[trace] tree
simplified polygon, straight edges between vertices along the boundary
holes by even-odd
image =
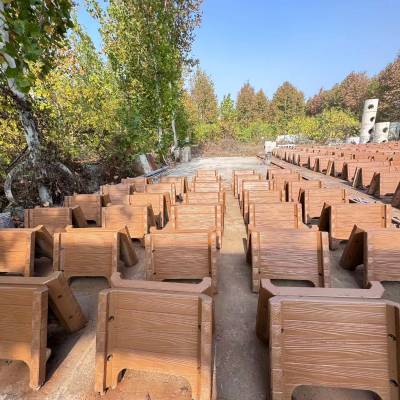
[[[357,116],[361,116],[364,102],[368,96],[368,91],[370,80],[366,73],[361,73],[351,72],[339,85],[340,108],[341,108],[350,112]]]
[[[322,112],[324,107],[325,96],[325,92],[323,88],[321,88],[318,93],[313,96],[309,98],[306,104],[306,111],[307,115],[312,116],[314,116]]]
[[[269,104],[268,99],[262,89],[261,89],[256,93],[255,98],[256,118],[259,120],[266,122],[268,120],[269,114]]]
[[[338,109],[326,109],[318,116],[319,120],[319,135],[314,139],[320,140],[327,142],[333,139],[344,139],[345,137],[357,135],[359,132],[359,127],[360,125],[358,119],[351,113]]]
[[[120,88],[135,111],[134,121],[132,125],[136,133],[146,137],[146,142],[149,148],[157,147],[161,152],[171,142],[171,137],[163,133],[171,131],[173,143],[176,147],[178,138],[176,131],[176,113],[182,102],[182,89],[181,80],[184,67],[192,67],[195,62],[190,55],[195,27],[200,23],[200,9],[201,0],[187,0],[183,1],[163,0],[148,1],[144,0],[110,0],[108,9],[104,15],[96,0],[91,0],[92,11],[100,21],[105,51],[118,78]]]
[[[230,94],[226,95],[224,95],[222,100],[220,104],[219,110],[220,120],[225,121],[235,121],[236,117],[236,113],[235,106],[233,99],[232,99]]]
[[[197,121],[201,123],[214,123],[217,119],[218,109],[218,105],[213,83],[210,77],[202,70],[199,67],[192,78],[190,86],[190,92],[193,104],[195,104]]]
[[[296,116],[304,115],[305,105],[304,94],[289,82],[284,82],[277,90],[274,95],[271,102],[271,113],[274,122],[282,132],[286,132],[290,120]]]
[[[399,56],[381,72],[377,75],[377,88],[374,92],[380,100],[378,112],[381,120],[392,121],[400,121],[400,56]]]
[[[32,111],[30,99],[28,93],[34,79],[35,72],[44,75],[50,71],[52,67],[56,50],[61,47],[68,28],[73,25],[69,15],[73,3],[69,0],[42,0],[30,1],[18,0],[8,1],[0,0],[0,32],[1,40],[0,44],[1,68],[1,86],[3,94],[11,97],[18,110],[29,152],[30,161],[35,172],[38,185],[40,199],[43,204],[52,204],[52,199],[48,189],[44,182],[46,174],[40,141],[40,131]],[[13,200],[10,182],[10,187],[6,189],[9,199]]]
[[[236,108],[238,117],[238,120],[244,124],[247,124],[256,119],[257,115],[257,109],[256,96],[254,88],[247,81],[241,88],[237,96],[236,104]]]

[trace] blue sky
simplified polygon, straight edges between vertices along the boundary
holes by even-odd
[[[364,71],[371,75],[375,74],[400,53],[400,0],[247,0],[205,0],[202,7],[203,13],[202,26],[196,31],[196,38],[193,48],[193,56],[199,59],[200,65],[212,78],[219,98],[230,92],[234,98],[244,82],[248,81],[257,89],[262,88],[269,98],[283,81],[288,80],[304,92],[307,97],[317,92],[320,87],[328,88],[340,81],[351,71]],[[96,26],[81,8],[78,15],[80,20],[99,47],[100,41]]]

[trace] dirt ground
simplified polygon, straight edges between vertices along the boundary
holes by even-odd
[[[191,400],[190,391],[183,380],[174,377],[149,375],[139,371],[127,371],[122,381],[115,390],[107,392],[105,396],[96,395],[93,390],[94,384],[95,334],[97,300],[98,292],[108,286],[106,280],[86,278],[73,280],[71,286],[89,320],[88,325],[82,330],[72,335],[67,335],[60,329],[53,325],[49,326],[49,336],[48,345],[53,351],[48,363],[46,384],[38,391],[33,393],[28,386],[28,368],[21,362],[0,361],[0,400],[62,400],[66,399],[77,400],[111,399],[132,400]],[[245,259],[246,233],[238,204],[229,190],[227,196],[227,207],[222,248],[218,257],[219,280],[218,293],[215,298],[216,332],[216,363],[218,400],[264,400],[267,392],[267,348],[255,336],[255,323],[257,304],[257,295],[251,292],[251,273]],[[255,157],[214,157],[198,159],[179,165],[173,170],[168,171],[172,175],[193,175],[197,169],[206,168],[218,169],[226,181],[226,188],[230,187],[232,170],[252,168],[265,173],[266,167]],[[323,390],[319,388],[298,388],[294,395],[294,400],[364,400],[377,398],[370,393],[361,391],[331,390]],[[332,287],[358,287],[361,283],[361,268],[353,272],[342,269],[338,263],[344,245],[331,253],[331,267]],[[125,278],[144,279],[144,252],[139,243],[135,243],[140,262],[134,267],[124,271]],[[400,284],[392,283],[386,286],[385,298],[400,302]]]

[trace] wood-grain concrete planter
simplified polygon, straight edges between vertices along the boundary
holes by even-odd
[[[50,234],[58,232],[64,231],[67,226],[71,225],[82,228],[87,227],[87,223],[84,214],[79,206],[75,206],[73,207],[41,208],[27,209],[24,210],[24,224],[25,228],[33,228],[39,225],[43,225]]]
[[[258,292],[261,279],[271,279],[290,280],[309,281],[316,287],[330,287],[330,265],[328,241],[328,234],[324,232],[294,229],[272,229],[262,231],[252,230],[250,240],[251,251],[252,285],[253,292]]]
[[[400,208],[400,183],[399,183],[396,189],[392,199],[391,204],[393,207]]]
[[[243,183],[244,181],[248,182],[250,181],[261,182],[265,181],[265,177],[259,174],[255,174],[251,175],[237,175],[235,176],[236,182],[236,188],[237,192],[236,196],[239,200],[239,204],[242,200],[243,194]]]
[[[135,177],[131,178],[131,177],[121,179],[121,183],[124,184],[129,184],[133,185],[135,193],[136,192],[145,192],[145,189],[148,183],[148,179],[147,178],[143,176],[138,176],[140,177]]]
[[[270,182],[270,187],[274,190],[285,190],[286,186],[288,182],[301,182],[302,180],[300,174],[296,173],[291,173],[293,174],[279,175],[275,176]]]
[[[49,276],[43,277],[30,277],[4,276],[0,276],[0,287],[14,286],[22,287],[35,286],[39,287],[44,285],[48,290],[49,305],[58,320],[65,330],[71,333],[76,332],[86,325],[87,321],[78,302],[69,286],[66,279],[61,271],[51,273]]]
[[[373,163],[372,165],[360,167],[357,167],[355,172],[354,177],[352,184],[353,187],[358,188],[364,189],[369,187],[372,179],[375,173],[388,172],[395,170],[395,168],[388,166],[375,166]]]
[[[115,389],[118,383],[118,378],[122,369],[128,369],[179,376],[187,381],[191,389],[191,398],[195,400],[212,400],[213,370],[214,363],[212,330],[213,322],[213,303],[211,297],[201,294],[193,294],[178,292],[172,293],[155,290],[112,288],[101,292],[99,298],[96,339],[96,364],[95,391],[102,393],[109,388]]]
[[[192,191],[195,192],[218,192],[223,191],[223,186],[221,181],[214,181],[216,182],[210,181],[200,181],[194,180],[192,183]]]
[[[282,203],[259,204],[250,202],[249,205],[249,229],[252,227],[261,230],[263,229],[292,228],[296,229],[305,227],[302,221],[301,205],[295,202],[289,203],[282,202]]]
[[[365,229],[382,228],[387,228],[391,226],[392,210],[390,205],[374,203],[364,204],[355,203],[341,204],[334,204],[326,203],[323,208],[319,224],[319,230],[329,232],[329,244],[331,249],[336,249],[340,241],[348,240],[355,224]]]
[[[212,279],[208,277],[203,278],[199,283],[165,282],[130,279],[123,279],[120,272],[115,272],[111,278],[111,287],[115,288],[136,289],[153,290],[161,292],[179,292],[193,294],[205,294],[212,297],[214,293],[212,287]]]
[[[200,169],[196,170],[196,177],[210,177],[210,176],[214,177],[218,177],[218,175],[217,170],[209,169],[211,170],[203,169]]]
[[[189,192],[185,194],[183,203],[188,205],[215,204],[215,205],[222,204],[223,206],[223,212],[226,207],[226,200],[225,191],[221,191],[219,192]]]
[[[124,204],[136,207],[145,206],[151,204],[152,208],[158,227],[163,228],[168,221],[168,217],[170,213],[171,205],[171,201],[169,192],[163,193],[135,193],[131,195],[125,197]]]
[[[256,174],[256,171],[251,169],[247,169],[249,170],[234,170],[232,174],[233,190],[234,196],[237,197],[238,197],[238,192],[237,177],[240,176],[251,176]]]
[[[353,161],[346,161],[343,165],[342,171],[341,178],[350,182],[353,182],[355,175],[356,169],[359,168],[365,167],[369,167],[373,166],[378,168],[389,164],[388,162],[384,161],[362,161],[357,160]]]
[[[364,229],[355,225],[341,257],[340,264],[343,268],[353,270],[359,265],[363,264],[364,282],[364,287],[368,287],[372,281],[379,281],[383,282],[390,281],[400,281],[400,266],[399,262],[400,256],[400,230],[395,228],[378,229],[374,228],[370,229]]]
[[[175,186],[176,192],[176,196],[177,196],[181,199],[182,199],[184,194],[188,191],[188,182],[186,177],[180,176],[164,176],[160,178],[160,183],[173,183]]]
[[[8,228],[0,229],[0,272],[4,273],[19,274],[27,277],[34,275],[35,267],[35,260],[43,256],[48,257],[51,261],[53,254],[53,238],[43,226],[38,226],[35,228]]]
[[[111,229],[118,230],[126,226],[128,228],[131,238],[143,241],[146,234],[149,233],[151,227],[156,226],[156,222],[151,203],[146,206],[114,205],[109,205],[108,207],[104,207],[102,213],[102,227]]]
[[[100,195],[108,195],[111,203],[114,205],[118,205],[123,204],[123,200],[125,199],[125,196],[132,194],[134,191],[134,184],[126,183],[119,183],[121,184],[109,185],[104,185],[100,186]]]
[[[296,387],[304,385],[365,390],[374,392],[384,400],[398,399],[400,395],[399,390],[398,349],[397,339],[400,333],[398,329],[399,311],[398,304],[378,299],[360,299],[276,296],[269,300],[269,315],[270,327],[269,350],[270,354],[269,399],[276,400],[290,400]]]
[[[145,242],[146,254],[146,279],[158,281],[171,280],[181,280],[202,279],[206,277],[212,278],[212,287],[214,292],[217,293],[217,261],[216,236],[215,232],[168,232],[163,230],[159,231],[154,231],[150,234],[146,236]]]
[[[312,219],[320,217],[324,203],[328,202],[331,204],[343,203],[343,204],[348,202],[348,195],[346,189],[336,188],[322,188],[320,189],[302,189],[299,194],[300,202],[302,205],[303,219],[304,223],[310,223]]]
[[[259,204],[267,204],[280,203],[285,201],[285,195],[283,191],[279,190],[244,190],[242,212],[245,223],[249,223],[249,207],[250,203]]]
[[[275,296],[300,297],[320,297],[343,298],[352,298],[359,299],[363,298],[372,299],[381,299],[385,290],[380,282],[371,282],[368,288],[364,289],[356,288],[332,288],[287,286],[277,286],[269,279],[261,279],[258,302],[256,328],[256,332],[259,339],[267,343],[269,338],[269,322],[268,318],[269,312],[269,299]]]
[[[65,232],[54,234],[53,270],[63,271],[65,276],[68,280],[73,277],[105,277],[110,284],[111,275],[119,270],[122,266],[131,267],[137,263],[137,257],[129,236],[129,232],[125,229],[120,230],[101,228],[75,229],[73,228]]]
[[[174,183],[165,182],[163,183],[150,184],[146,186],[146,193],[169,193],[172,205],[176,204],[176,196],[177,196],[176,192],[176,188]]]
[[[371,194],[377,197],[380,197],[394,194],[400,181],[400,171],[398,172],[378,172],[374,174],[369,187],[368,194]]]
[[[29,386],[36,391],[43,385],[46,377],[46,363],[51,351],[47,347],[47,324],[48,310],[49,304],[62,324],[70,331],[74,331],[84,326],[86,321],[75,298],[63,279],[61,274],[53,275],[46,278],[0,277],[0,305],[1,313],[0,336],[0,359],[23,361],[28,366],[30,375]]]
[[[171,216],[170,220],[164,229],[170,231],[198,232],[201,231],[215,231],[217,236],[217,249],[222,247],[223,223],[224,219],[223,214],[222,204],[215,205],[211,204],[202,204],[190,205],[182,204],[184,205],[174,206],[171,209]]]
[[[285,192],[286,190],[286,200],[290,202],[296,202],[300,201],[300,193],[302,190],[311,189],[318,189],[322,188],[322,182],[319,180],[302,180],[300,181],[294,181],[290,182],[286,181]]]
[[[64,207],[71,207],[78,206],[80,207],[87,222],[94,221],[97,226],[101,226],[101,215],[102,207],[106,206],[110,203],[110,199],[108,195],[88,194],[77,194],[70,196],[65,196],[64,201]]]

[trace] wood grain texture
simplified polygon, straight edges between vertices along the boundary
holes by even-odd
[[[134,191],[134,185],[130,183],[119,183],[121,184],[109,185],[104,185],[100,186],[100,194],[103,195],[108,195],[112,204],[116,205],[123,204],[123,201],[126,195],[131,195]]]
[[[153,211],[158,227],[162,228],[168,222],[168,218],[170,211],[171,203],[170,196],[169,192],[163,193],[136,193],[136,192],[132,195],[126,196],[124,200],[124,204],[136,207],[142,206],[146,206],[149,204],[151,204]]]
[[[65,196],[64,201],[64,207],[70,207],[79,206],[81,209],[86,221],[95,221],[96,226],[101,226],[101,212],[104,201],[105,196],[96,194],[76,194],[72,196]]]
[[[146,177],[142,176],[137,176],[139,177],[130,177],[121,179],[121,183],[124,184],[129,184],[133,185],[135,193],[136,192],[145,192],[145,189],[148,183],[148,179]]]
[[[387,172],[375,172],[372,178],[368,192],[368,194],[371,194],[377,197],[385,196],[394,194],[400,181],[400,171],[392,171],[393,169],[392,167],[391,170]]]
[[[171,204],[174,205],[176,202],[176,196],[177,196],[175,184],[173,183],[166,182],[162,183],[150,184],[146,186],[146,193],[160,193],[164,194],[165,193],[169,193],[170,197]]]
[[[171,219],[164,229],[171,231],[184,231],[188,232],[209,231],[215,231],[217,236],[217,247],[220,248],[222,243],[223,225],[224,220],[222,206],[221,204],[216,205],[212,204],[201,204],[189,205],[184,204],[177,206],[173,206],[171,209]]]
[[[256,173],[254,169],[245,169],[241,170],[233,170],[232,175],[232,179],[234,196],[237,197],[237,183],[236,176],[239,175],[252,175]]]
[[[318,189],[322,188],[322,182],[319,180],[302,180],[300,181],[294,181],[290,182],[286,181],[286,188],[285,186],[286,194],[286,200],[292,202],[300,202],[300,193],[302,190],[311,189]]]
[[[319,224],[319,229],[329,233],[330,246],[332,250],[336,246],[335,242],[343,240],[348,240],[355,224],[363,229],[386,228],[391,227],[392,210],[390,205],[376,203],[362,204],[358,203],[346,204],[334,204],[326,203],[323,208]]]
[[[87,227],[87,223],[79,206],[72,207],[43,208],[25,209],[24,212],[24,224],[25,228],[34,228],[39,225],[43,225],[50,234],[57,232],[64,231],[66,226],[71,225],[79,227]]]
[[[256,229],[296,228],[295,229],[304,227],[304,224],[302,223],[301,206],[299,203],[280,203],[262,204],[249,202],[249,225]]]
[[[283,191],[279,190],[243,190],[243,204],[242,211],[244,220],[247,224],[249,221],[249,207],[250,203],[261,204],[270,204],[284,202],[285,200],[285,195]]]
[[[397,352],[397,342],[391,338],[398,338],[399,305],[381,300],[361,299],[294,297],[277,296],[269,300],[269,315],[270,331],[269,344],[271,364],[270,377],[270,399],[290,400],[294,389],[301,385],[308,385],[367,390],[374,392],[383,400],[399,399]]]
[[[216,182],[210,181],[196,181],[196,180],[192,182],[192,191],[195,192],[219,192],[223,191],[222,182],[220,181],[214,181]]]
[[[343,203],[348,203],[348,194],[345,189],[337,188],[322,188],[320,189],[305,189],[301,190],[299,194],[300,202],[302,205],[303,219],[304,223],[310,223],[313,218],[319,218],[323,207],[324,203],[329,202],[332,204]]]
[[[97,325],[95,391],[102,393],[107,389],[117,387],[119,373],[124,369],[132,369],[180,376],[186,379],[191,388],[193,400],[212,400],[212,363],[213,357],[212,346],[212,299],[204,294],[171,293],[152,290],[120,289],[114,288],[100,292]]]
[[[216,233],[211,231],[189,232],[168,232],[162,231],[156,231],[146,236],[145,244],[146,252],[146,279],[150,280],[163,281],[169,279],[177,280],[188,279],[202,279],[206,277],[212,278],[212,287],[214,292],[217,292],[216,239]]]
[[[176,191],[176,195],[180,197],[181,198],[183,198],[184,192],[185,194],[188,190],[188,185],[187,178],[183,176],[164,176],[160,178],[160,182],[163,183],[174,183],[175,185]]]
[[[330,264],[328,242],[328,236],[326,232],[300,230],[294,229],[276,229],[272,228],[264,231],[251,230],[251,248],[252,284],[253,292],[258,292],[261,279],[282,279],[291,280],[310,281],[317,287],[330,287]]]
[[[258,338],[268,344],[269,336],[269,321],[268,317],[269,313],[269,299],[275,296],[283,296],[288,297],[292,296],[299,297],[317,297],[340,298],[351,298],[358,299],[362,298],[371,299],[381,299],[385,290],[381,283],[374,281],[369,287],[364,289],[344,288],[332,288],[284,286],[277,286],[269,279],[261,279],[258,300],[256,327],[256,331]]]
[[[22,361],[28,366],[30,376],[29,385],[32,389],[37,390],[43,385],[46,376],[47,348],[47,326],[48,304],[48,290],[45,286],[11,285],[0,285],[0,358],[7,360],[17,360]]]
[[[66,232],[59,233],[54,235],[54,246],[53,269],[57,271],[63,271],[66,278],[69,279],[73,277],[105,277],[110,283],[111,275],[119,270],[121,264],[124,263],[126,267],[131,267],[138,262],[129,234],[126,230],[94,228],[86,229],[71,229]]]
[[[150,203],[146,206],[114,205],[103,208],[102,215],[102,227],[119,230],[126,226],[128,229],[132,239],[144,239],[145,234],[149,233],[150,227],[156,226],[155,217]]]

